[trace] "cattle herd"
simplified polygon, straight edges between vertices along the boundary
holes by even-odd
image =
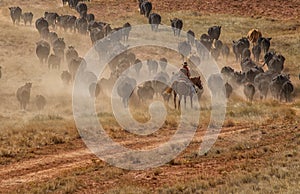
[[[252,102],[255,93],[259,93],[261,99],[266,99],[269,92],[274,99],[289,102],[292,100],[292,95],[294,88],[289,75],[283,74],[285,57],[278,53],[270,50],[271,42],[271,37],[263,37],[261,32],[256,29],[251,29],[247,35],[248,36],[232,42],[232,50],[235,57],[236,61],[240,63],[241,71],[237,71],[229,66],[224,66],[221,70],[221,74],[217,75],[212,75],[208,80],[208,85],[213,95],[213,83],[220,81],[224,84],[226,92],[226,97],[229,98],[234,89],[241,85],[244,89],[244,93],[247,99]],[[92,44],[116,31],[120,31],[120,37],[117,37],[112,48],[117,47],[126,48],[121,42],[126,43],[129,37],[131,26],[127,21],[122,27],[112,28],[107,22],[96,21],[94,14],[88,12],[88,8],[87,4],[78,0],[62,0],[63,5],[67,5],[78,12],[78,16],[70,15],[62,15],[52,12],[45,12],[43,17],[38,18],[35,22],[35,26],[40,35],[41,40],[36,43],[36,54],[41,64],[47,63],[49,70],[54,69],[60,70],[61,63],[66,63],[69,69],[62,71],[61,76],[63,84],[68,84],[73,81],[80,66],[84,69],[87,64],[84,59],[80,56],[74,47],[66,44],[63,37],[59,37],[56,31],[60,29],[66,32],[78,33],[84,35],[89,34]],[[213,26],[208,29],[207,34],[202,34],[198,40],[195,34],[191,29],[187,31],[187,37],[186,41],[180,42],[177,49],[181,53],[184,61],[184,56],[189,56],[186,61],[194,57],[193,61],[201,62],[211,57],[218,61],[220,57],[227,61],[231,49],[220,40],[222,26]],[[142,68],[142,61],[137,59],[134,53],[125,51],[118,63],[110,64],[111,75],[109,79],[103,78],[97,83],[97,76],[85,70],[86,78],[96,80],[89,88],[91,96],[98,96],[101,91],[117,80],[122,72],[134,64],[137,76]],[[168,101],[170,95],[169,88],[157,81],[154,81],[138,87],[137,94],[141,100],[152,99],[155,93],[161,94],[164,99]],[[152,2],[145,0],[138,0],[140,14],[145,16],[154,32],[158,31],[161,24],[161,15],[152,12]],[[164,82],[168,82],[170,78],[165,71],[168,62],[166,58],[161,58],[159,61],[148,59],[147,63],[149,74],[153,74]],[[32,25],[33,13],[29,12],[23,13],[21,7],[9,7],[10,13],[13,24],[20,24],[21,18],[25,25]],[[120,88],[118,88],[118,93],[123,99],[124,106],[127,106],[127,101],[132,93],[128,92],[133,90],[136,86],[136,82],[130,78],[124,78]],[[17,98],[22,109],[26,109],[26,106],[29,102],[32,83],[28,83],[17,89]],[[179,36],[183,27],[183,23],[182,19],[176,18],[170,19],[170,24],[173,30],[174,36]],[[41,95],[36,95],[36,104],[39,110],[42,110],[46,103],[45,97]],[[191,56],[191,48],[195,46],[199,56]],[[203,90],[199,76],[199,84],[198,89]],[[159,65],[162,71],[157,73]],[[263,59],[263,64],[260,64],[260,59]],[[262,69],[266,64],[267,70]],[[103,52],[100,47],[98,53]],[[0,79],[2,77],[0,65]],[[176,92],[174,96],[176,100]]]

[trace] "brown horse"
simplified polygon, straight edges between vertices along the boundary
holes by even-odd
[[[189,96],[190,98],[191,104],[191,108],[193,108],[193,104],[192,100],[193,96],[193,91],[190,85],[186,82],[173,81],[175,82],[172,84],[172,88],[169,87],[165,89],[164,94],[164,95],[168,95],[170,96],[173,90],[174,100],[174,105],[176,110],[177,106],[179,110],[180,108],[180,103],[183,95],[184,99],[185,105],[186,108],[186,97]],[[203,89],[202,83],[199,75],[198,77],[189,78],[192,83],[194,87],[195,86],[202,91]],[[178,107],[176,103],[176,102],[177,95],[179,96]]]

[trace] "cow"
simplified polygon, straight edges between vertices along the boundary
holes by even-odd
[[[224,59],[225,57],[226,60],[227,62],[230,53],[230,49],[229,48],[227,45],[223,44],[221,51],[221,53]]]
[[[192,30],[188,30],[187,33],[187,40],[189,44],[194,45],[195,41],[195,34]]]
[[[150,59],[147,60],[148,72],[149,70],[149,75],[156,74],[158,69],[158,62],[154,60]]]
[[[55,26],[57,19],[59,16],[57,13],[49,12],[45,12],[44,15],[44,17],[50,26],[52,26],[53,29],[55,29]]]
[[[47,61],[48,57],[50,53],[50,45],[47,41],[43,40],[42,40],[36,43],[36,53],[39,59],[41,64],[42,64]]]
[[[254,45],[252,49],[252,53],[256,62],[259,62],[259,60],[261,53],[261,46],[257,44],[258,45]]]
[[[151,13],[149,16],[149,17],[148,21],[151,26],[151,30],[154,31],[158,31],[158,27],[160,23],[161,25],[161,16],[159,14],[155,13]]]
[[[29,82],[27,83],[23,86],[21,86],[21,87],[17,89],[16,95],[17,99],[18,100],[20,104],[20,108],[23,110],[26,110],[26,106],[27,106],[30,100],[30,96],[32,85],[33,84]]]
[[[84,3],[80,3],[76,6],[76,10],[80,15],[81,17],[86,16],[87,12],[88,9],[86,4]]]
[[[59,71],[60,67],[61,59],[59,56],[52,54],[51,54],[48,59],[48,67],[49,71],[51,67],[53,69],[58,69]]]
[[[122,33],[123,41],[126,42],[128,41],[130,30],[131,32],[131,24],[127,22],[123,25],[122,29]]]
[[[35,26],[39,33],[41,34],[41,30],[44,28],[49,28],[49,22],[48,24],[47,20],[42,17],[40,18],[38,18],[35,23]]]
[[[281,94],[282,86],[283,86],[285,82],[290,82],[290,78],[289,75],[286,75],[280,74],[276,76],[275,76],[270,83],[269,87],[271,94],[274,99],[278,99],[279,101]]]
[[[183,61],[185,60],[185,56],[187,58],[191,52],[191,48],[192,49],[190,44],[186,41],[182,41],[184,42],[179,42],[178,45],[178,52],[179,52],[181,56]]]
[[[62,61],[64,61],[64,51],[66,47],[66,43],[64,42],[64,38],[60,38],[56,39],[53,43],[53,50],[54,54],[61,58]]]
[[[173,28],[174,36],[178,36],[178,37],[180,36],[180,32],[181,32],[183,26],[183,22],[182,20],[178,18],[175,18],[171,20],[170,19],[172,30]]]
[[[150,13],[152,9],[152,3],[146,0],[139,0],[139,4],[140,14],[146,16],[148,18],[150,15]]]
[[[30,27],[32,25],[33,15],[33,13],[31,12],[26,12],[22,14],[21,17],[23,19],[25,26],[26,26],[29,21]]]
[[[75,26],[76,30],[77,28],[78,33],[85,35],[87,34],[88,30],[88,21],[84,18],[83,17],[76,19]]]
[[[20,23],[20,19],[22,14],[22,9],[19,7],[9,7],[10,13],[11,18],[13,22],[13,24],[17,23],[18,24]]]
[[[72,75],[67,71],[63,71],[60,77],[61,77],[61,79],[65,85],[68,85],[72,79]]]
[[[280,98],[281,102],[284,98],[285,102],[291,102],[291,97],[294,90],[294,86],[293,85],[290,81],[286,81],[282,86],[281,89],[280,94]]]
[[[245,83],[243,93],[244,91],[244,94],[248,101],[252,103],[255,92],[255,86],[251,83],[247,82],[249,83]]]
[[[151,81],[150,81],[143,83],[143,86],[138,86],[137,93],[140,102],[144,102],[148,100],[153,100],[154,94],[155,93],[153,87],[151,85]]]
[[[213,39],[218,40],[220,36],[221,32],[221,26],[213,26],[209,28],[208,31],[208,35]]]
[[[40,111],[43,110],[46,105],[47,102],[45,97],[41,95],[36,95],[35,102],[36,105],[38,110]]]
[[[227,100],[231,95],[233,91],[233,89],[231,85],[227,82],[226,81],[224,88],[225,86],[225,92]]]
[[[67,49],[65,54],[67,63],[68,64],[70,63],[72,59],[75,59],[79,57],[78,53],[73,46],[69,45],[71,46],[68,46],[68,49]]]
[[[269,50],[270,46],[270,42],[272,38],[266,38],[262,37],[258,39],[258,43],[261,47],[264,52],[265,55]]]
[[[233,41],[233,51],[235,55],[236,59],[236,63],[237,62],[242,60],[242,56],[244,49],[249,49],[250,45],[250,44],[248,40],[249,39],[247,39],[243,37],[244,38],[242,38],[237,41]]]

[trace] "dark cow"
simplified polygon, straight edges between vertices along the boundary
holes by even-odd
[[[226,88],[222,87],[225,86],[223,79],[221,75],[222,74],[211,74],[208,79],[207,82],[208,88],[209,88],[211,92],[211,96],[222,96],[222,92],[224,92],[224,94],[226,94],[224,90]]]
[[[41,18],[38,18],[35,23],[35,26],[39,33],[41,34],[42,29],[45,28],[43,29],[48,28],[49,28],[49,24],[46,19],[45,20],[42,16]]]
[[[282,71],[284,67],[285,57],[280,54],[278,55],[274,52],[267,52],[265,56],[264,57],[264,61],[265,61],[263,65],[267,64],[267,66],[269,70],[274,72],[281,73],[281,71]]]
[[[28,22],[31,26],[32,25],[33,15],[33,13],[31,12],[26,12],[22,14],[21,17],[23,19],[25,26],[26,26]]]
[[[149,23],[151,26],[152,31],[158,31],[158,27],[161,22],[161,17],[160,15],[156,13],[153,13],[149,15]]]
[[[76,6],[76,10],[80,15],[81,17],[86,16],[87,12],[88,9],[86,4],[84,3],[80,3]]]
[[[94,21],[95,19],[95,18],[94,14],[90,13],[91,14],[86,14],[86,16],[85,17],[88,22]]]
[[[57,13],[49,12],[45,12],[44,15],[44,17],[47,21],[50,26],[52,26],[53,29],[55,29],[55,26],[57,19],[59,16]]]
[[[180,33],[182,29],[183,25],[183,21],[181,19],[175,18],[171,20],[170,19],[172,30],[173,28],[174,36],[178,36],[179,38],[180,34]]]
[[[13,22],[13,24],[17,23],[18,24],[20,23],[20,19],[22,14],[22,9],[19,7],[9,7],[11,18]]]
[[[250,101],[252,103],[255,92],[255,86],[251,83],[246,83],[244,86],[244,91],[243,89],[244,94],[248,101]]]
[[[70,63],[72,59],[75,59],[79,57],[78,53],[73,46],[69,46],[67,50],[65,56],[66,54],[66,59],[68,65]]]
[[[51,54],[48,59],[48,67],[49,71],[51,67],[53,69],[58,69],[59,71],[60,67],[61,59],[59,56]]]
[[[276,99],[280,99],[280,93],[285,82],[290,82],[290,79],[288,75],[278,74],[280,75],[275,76],[270,83],[269,87],[272,97]]]
[[[221,26],[212,26],[214,27],[210,27],[208,30],[208,35],[213,39],[218,40],[220,36],[221,32]]]
[[[142,15],[146,15],[144,16],[149,17],[150,13],[152,9],[152,3],[146,0],[139,0],[139,4],[140,14]]]
[[[75,31],[75,23],[77,18],[75,16],[69,15],[62,15],[57,18],[57,26],[59,26],[59,27],[64,29],[64,31],[67,31],[69,28],[71,31]]]
[[[35,103],[39,111],[43,110],[46,105],[47,102],[45,97],[41,95],[37,95],[35,99]]]
[[[45,27],[43,27],[40,31],[40,35],[42,39],[46,40],[50,39],[49,38],[50,31],[49,28]]]
[[[258,39],[258,46],[259,44],[264,52],[265,55],[269,50],[270,46],[270,40],[273,38],[266,38],[262,37]]]
[[[93,44],[95,44],[97,40],[99,40],[105,37],[105,35],[103,31],[104,30],[102,30],[98,28],[93,28],[92,30],[91,28],[90,34],[90,38]]]
[[[253,56],[254,54],[254,58],[256,62],[259,62],[259,60],[261,53],[261,46],[257,44],[258,45],[253,46],[252,50]]]
[[[251,53],[249,49],[250,48],[245,48],[242,52],[242,60],[244,60],[246,58],[251,58]]]
[[[187,33],[187,40],[189,44],[194,45],[195,41],[195,34],[192,30],[188,30]]]
[[[79,69],[80,65],[83,65],[82,69],[85,69],[86,63],[83,58],[79,57],[75,59],[72,59],[68,65],[69,71],[72,77],[72,80],[74,80],[78,69]]]
[[[190,44],[186,41],[182,41],[184,42],[179,42],[178,45],[178,52],[179,52],[181,56],[183,61],[185,60],[185,56],[187,58],[191,52],[191,48],[192,49]]]
[[[143,102],[147,101],[148,100],[153,100],[154,94],[155,93],[153,87],[151,86],[151,82],[145,82],[143,86],[138,86],[137,93],[140,101]]]
[[[225,84],[225,90],[226,98],[228,99],[231,95],[233,91],[233,89],[231,85],[227,82]]]
[[[138,77],[140,73],[140,71],[143,65],[141,60],[137,59],[136,59],[134,63],[134,68],[136,72],[136,73]]]
[[[249,58],[247,57],[243,59],[240,64],[241,64],[242,71],[245,72],[249,71],[251,68],[255,68],[258,66]]]
[[[229,47],[227,45],[223,44],[221,51],[221,53],[224,59],[225,57],[226,60],[226,62],[229,56],[230,52],[230,51]]]
[[[162,71],[165,71],[168,63],[168,60],[165,58],[160,58],[159,63],[160,66]]]
[[[79,0],[68,0],[69,7],[74,8],[76,8],[77,4],[78,6]]]
[[[280,93],[280,100],[283,100],[284,98],[285,102],[291,102],[292,98],[291,100],[292,95],[290,94],[292,94],[294,90],[294,86],[293,85],[290,81],[286,81],[282,86]]]
[[[36,53],[39,59],[41,64],[42,64],[47,61],[48,57],[50,53],[50,44],[46,41],[42,40],[36,43],[37,46],[36,47]]]
[[[122,35],[124,42],[127,42],[129,37],[129,34],[131,30],[131,24],[127,22],[123,25],[122,30]]]
[[[236,61],[241,61],[242,59],[242,55],[244,50],[249,48],[250,46],[250,44],[247,38],[243,38],[237,41],[233,41],[233,51],[235,55],[236,59]]]
[[[148,58],[147,63],[149,74],[150,75],[156,74],[158,69],[158,62],[154,60],[149,59]]]
[[[65,85],[68,85],[72,79],[72,75],[67,71],[63,71],[61,75],[61,79]]]
[[[209,53],[211,50],[213,42],[213,39],[207,34],[202,34],[200,37],[200,41],[196,41],[196,46],[198,54],[202,57],[202,59],[208,58],[209,57]]]
[[[30,100],[30,95],[31,91],[32,83],[26,83],[25,85],[20,87],[19,89],[18,87],[16,94],[17,100],[18,100],[20,104],[20,108],[24,110],[26,109],[26,107]]]
[[[64,51],[66,47],[66,45],[64,41],[64,38],[60,38],[56,39],[53,43],[53,50],[55,54],[56,55],[61,58],[62,61],[64,61]]]
[[[80,34],[86,35],[88,31],[87,32],[88,28],[88,21],[84,18],[78,18],[75,23],[75,27]]]
[[[52,46],[55,41],[56,40],[58,39],[58,36],[56,32],[49,32],[48,39]]]
[[[126,109],[128,107],[128,103],[129,99],[133,93],[134,89],[136,86],[136,80],[132,78],[128,77],[122,77],[117,87],[117,92],[118,94],[122,99],[123,104]]]

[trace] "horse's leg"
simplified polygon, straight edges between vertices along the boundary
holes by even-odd
[[[181,109],[181,103],[182,95],[179,95],[178,108],[180,111]]]
[[[184,100],[185,108],[186,110],[186,96],[184,96]]]
[[[191,108],[193,108],[193,103],[192,98],[193,100],[193,95],[191,93],[190,98],[191,104]]]

